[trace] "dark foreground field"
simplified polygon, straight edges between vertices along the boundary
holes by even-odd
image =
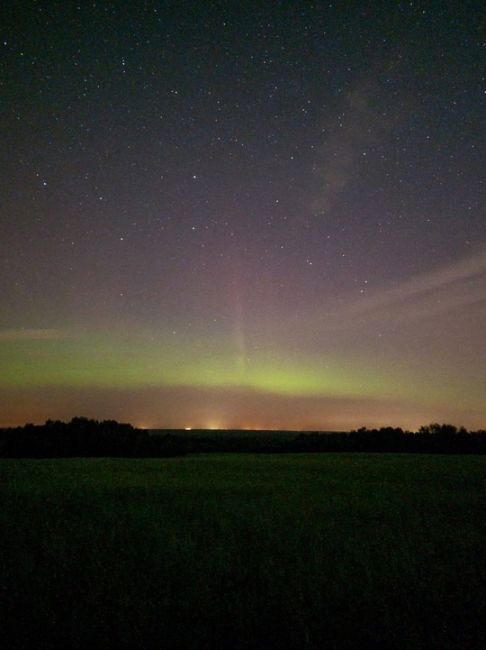
[[[143,459],[1,460],[0,634],[7,648],[102,648],[353,648],[362,647],[429,648],[481,648],[486,636],[486,471],[484,457],[351,454],[264,456],[234,454],[147,460]]]

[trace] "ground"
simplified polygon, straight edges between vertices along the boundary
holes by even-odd
[[[1,528],[0,585],[4,613],[1,634],[9,637],[9,647],[51,647],[202,648],[354,648],[363,646],[406,648],[481,648],[486,638],[486,489],[485,461],[481,456],[366,454],[263,455],[227,454],[168,459],[139,459],[0,460],[0,524]]]

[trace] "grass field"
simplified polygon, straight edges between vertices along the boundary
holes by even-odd
[[[258,455],[233,454],[142,460],[127,459],[0,460],[1,594],[0,638],[9,640],[4,648],[228,648],[478,648],[485,645],[486,631],[486,466],[484,457],[368,454]]]

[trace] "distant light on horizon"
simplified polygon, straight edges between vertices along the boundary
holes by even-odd
[[[211,421],[211,422],[207,424],[205,428],[209,430],[223,430],[227,428],[218,422],[216,421]]]

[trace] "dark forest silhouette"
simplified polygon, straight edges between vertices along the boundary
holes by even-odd
[[[471,431],[448,424],[432,424],[422,427],[416,432],[404,431],[400,428],[360,429],[347,432],[331,433],[317,432],[297,433],[293,436],[283,437],[277,433],[256,431],[250,436],[232,432],[231,437],[223,432],[201,431],[195,436],[186,436],[176,430],[167,431],[160,435],[152,435],[149,431],[134,428],[131,424],[121,424],[113,420],[101,421],[76,416],[69,423],[49,420],[43,425],[26,424],[22,427],[0,429],[0,457],[11,458],[107,457],[164,457],[184,455],[190,453],[238,452],[267,453],[368,452],[476,454],[486,453],[486,430]]]
[[[82,417],[75,417],[69,423],[49,420],[43,425],[26,424],[25,426],[0,430],[0,457],[18,457],[45,458],[68,457],[104,457],[108,456],[129,457],[153,457],[178,455],[184,452],[172,435],[157,439],[144,430],[138,429],[129,424],[119,423],[113,420],[99,421]]]

